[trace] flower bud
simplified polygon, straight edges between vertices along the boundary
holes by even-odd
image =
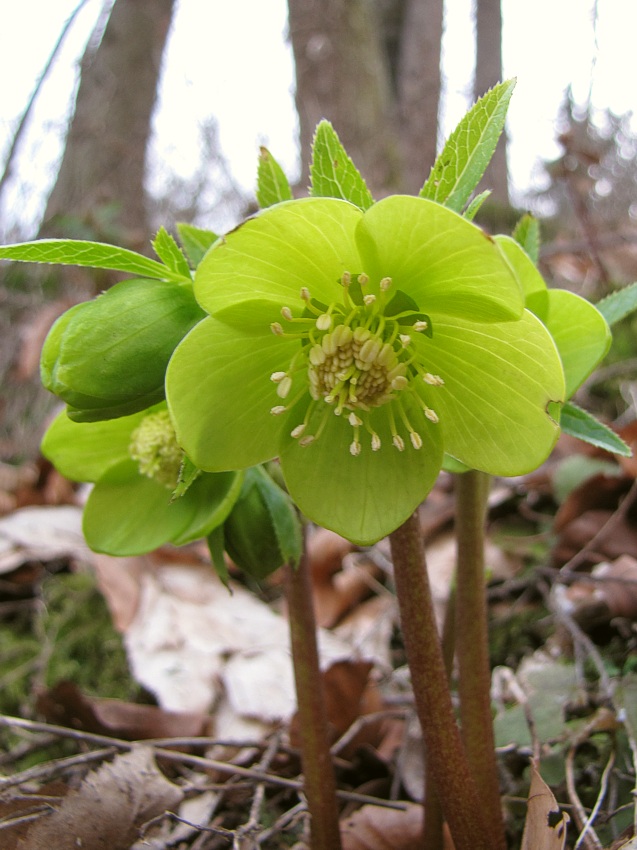
[[[225,550],[238,567],[258,580],[263,579],[285,563],[298,563],[301,551],[301,534],[299,521],[290,498],[270,477],[262,467],[255,467],[246,471],[241,493],[224,525]]]
[[[77,305],[61,316],[53,326],[45,341],[41,358],[41,376],[43,385],[69,405],[69,417],[76,421],[90,422],[125,416],[147,408],[163,399],[165,370],[175,347],[192,327],[205,316],[195,300],[191,287],[168,282],[143,279],[132,279],[121,282],[91,301]]]

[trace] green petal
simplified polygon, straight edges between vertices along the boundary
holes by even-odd
[[[374,281],[389,275],[397,287],[412,297],[423,311],[465,316],[477,321],[502,321],[519,318],[523,308],[523,296],[518,282],[491,237],[452,211],[425,199],[408,196],[391,196],[377,203],[366,212],[357,230],[357,240],[364,262],[364,269]]]
[[[611,342],[611,332],[601,313],[589,302],[577,295],[565,290],[548,290],[548,309],[544,322],[553,337],[561,357],[566,381],[566,398],[570,398],[606,354]]]
[[[129,458],[128,449],[132,432],[148,413],[165,408],[165,404],[130,416],[102,422],[86,423],[78,423],[69,419],[65,411],[59,414],[49,427],[42,440],[41,449],[44,456],[51,461],[62,475],[72,480],[90,482],[97,481],[109,467]]]
[[[269,311],[260,304],[263,314],[262,330],[259,334],[243,329],[208,317],[189,333],[175,351],[167,370],[166,391],[179,442],[196,466],[207,471],[220,471],[247,468],[275,457],[283,417],[270,414],[271,408],[281,403],[270,377],[274,371],[286,370],[299,343],[275,336],[270,330],[269,324],[280,314],[269,305]]]
[[[433,340],[417,340],[429,370],[443,378],[446,384],[439,388],[426,388],[431,406],[439,415],[443,434],[445,451],[469,467],[504,476],[523,474],[537,467],[548,456],[559,434],[559,427],[546,412],[549,402],[564,400],[564,378],[558,352],[548,331],[534,315],[527,311],[519,322],[476,324],[440,316],[432,318],[434,330]]]
[[[423,447],[417,451],[411,446],[404,428],[397,423],[406,443],[405,451],[400,452],[392,445],[387,406],[372,412],[371,422],[382,440],[380,451],[372,451],[368,434],[361,428],[362,451],[358,457],[353,457],[348,449],[352,440],[352,428],[344,417],[336,417],[329,408],[326,412],[327,418],[324,430],[316,442],[304,447],[287,435],[292,426],[303,419],[303,409],[292,412],[282,444],[280,455],[282,469],[290,494],[302,512],[313,521],[340,534],[358,545],[368,545],[387,535],[405,521],[426,496],[436,480],[442,461],[442,434],[439,426],[425,420],[408,399],[403,403],[411,420],[423,439]],[[310,424],[316,427],[323,414],[324,406],[319,406]]]
[[[90,495],[84,510],[83,527],[88,545],[96,551],[121,556],[140,554],[151,551],[168,542],[182,543],[206,535],[218,521],[222,522],[230,510],[236,497],[240,488],[233,473],[200,476],[183,498],[171,502],[171,491],[154,480],[139,474],[135,463],[129,459],[111,467],[96,484]]]
[[[548,306],[548,292],[546,284],[536,266],[520,245],[511,237],[499,235],[494,237],[497,244],[510,264],[522,287],[527,308],[542,320],[544,320]]]
[[[362,215],[361,210],[345,201],[334,199],[306,198],[281,203],[246,221],[214,245],[197,269],[195,281],[195,294],[200,304],[211,314],[232,303],[261,298],[272,300],[282,306],[293,300],[298,302],[300,289],[307,286],[313,296],[331,302],[339,291],[338,281],[344,272],[359,273],[360,262],[354,240],[355,228]]]

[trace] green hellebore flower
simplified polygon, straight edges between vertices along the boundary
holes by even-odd
[[[239,495],[243,476],[235,472],[199,475],[181,498],[172,499],[172,493],[177,484],[183,455],[177,444],[165,403],[130,416],[102,422],[80,423],[72,421],[64,411],[53,422],[42,440],[42,452],[62,474],[75,481],[95,482],[84,509],[83,528],[87,543],[93,550],[119,556],[134,555],[151,551],[168,542],[180,545],[205,536],[225,520]]]
[[[445,452],[473,468],[501,475],[522,474],[544,461],[557,439],[559,427],[546,411],[549,403],[564,400],[564,376],[555,344],[543,324],[524,307],[524,295],[513,270],[492,238],[451,210],[421,198],[392,195],[365,211],[340,199],[312,198],[281,203],[242,224],[212,247],[197,270],[194,287],[197,300],[209,314],[177,347],[167,370],[167,398],[180,443],[196,465],[209,471],[246,468],[278,456],[289,492],[306,516],[360,544],[369,544],[395,529],[420,503],[434,484]]]
[[[69,416],[76,421],[90,422],[125,416],[147,408],[164,399],[164,380],[166,365],[177,343],[204,315],[194,298],[191,285],[144,279],[131,279],[119,283],[95,299],[72,307],[58,319],[47,336],[41,356],[41,377],[43,385],[69,405]]]

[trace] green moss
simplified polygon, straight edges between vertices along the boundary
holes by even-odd
[[[138,701],[143,692],[130,675],[121,636],[114,629],[108,608],[90,573],[60,573],[47,578],[41,585],[39,598],[0,620],[0,713],[15,716],[34,717],[38,692],[53,686],[61,680],[71,680],[84,694]],[[18,770],[72,752],[67,743],[61,742],[60,746],[35,750],[17,763]],[[0,747],[10,751],[25,738],[7,730],[0,730]]]

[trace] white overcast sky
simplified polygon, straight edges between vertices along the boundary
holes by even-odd
[[[198,159],[198,128],[209,115],[218,119],[221,143],[237,181],[249,191],[254,185],[258,144],[266,144],[293,178],[297,171],[296,122],[293,98],[293,62],[286,36],[286,0],[181,0],[174,20],[166,54],[159,106],[155,120],[154,158],[165,168],[187,176]],[[586,99],[591,88],[594,105],[621,113],[637,110],[637,82],[632,66],[637,18],[637,0],[597,0],[597,39],[592,26],[594,0],[534,0],[533,5],[518,0],[503,0],[504,34],[504,76],[519,78],[509,114],[510,162],[515,189],[522,192],[537,179],[537,158],[555,156],[555,117],[566,87],[571,83],[578,102]],[[4,228],[17,222],[31,229],[52,182],[63,139],[64,118],[72,107],[78,62],[102,6],[101,0],[89,0],[73,27],[55,67],[40,93],[11,185],[0,203],[0,220]],[[21,0],[4,13],[0,39],[0,160],[4,159],[15,126],[61,29],[78,0]],[[447,0],[443,69],[445,77],[444,130],[448,134],[469,105],[473,64],[471,0]]]

